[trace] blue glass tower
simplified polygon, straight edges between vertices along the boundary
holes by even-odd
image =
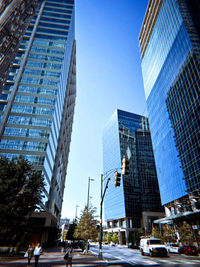
[[[190,198],[195,198],[199,200],[200,179],[199,172],[200,168],[198,143],[200,139],[198,135],[193,136],[192,131],[199,132],[198,114],[200,93],[199,92],[199,67],[200,21],[199,17],[200,9],[200,5],[199,1],[177,0],[164,0],[160,1],[154,0],[149,2],[139,37],[141,50],[143,79],[153,146],[158,178],[162,204],[166,206],[167,215],[179,213],[183,211],[195,211],[197,207],[193,208]]]
[[[111,178],[105,197],[104,206],[104,215],[108,227],[107,231],[118,232],[120,243],[128,243],[129,233],[139,228],[143,227],[147,232],[151,232],[151,224],[152,220],[162,215],[162,211],[157,179],[156,171],[150,134],[148,120],[146,117],[120,110],[116,110],[106,127],[105,127],[103,139],[103,154],[104,178],[105,183],[108,178]],[[124,156],[129,159],[130,171],[128,175],[122,175],[120,187],[114,187],[114,171],[116,170],[121,174],[121,167],[122,159]]]
[[[46,184],[44,194],[43,203],[41,203],[41,209],[53,217],[49,224],[55,226],[60,217],[62,205],[65,181],[72,127],[76,93],[76,50],[74,20],[74,0],[46,0],[41,2],[40,8],[31,21],[24,35],[0,98],[0,155],[10,158],[21,156],[31,162],[36,170],[40,170],[44,176]]]

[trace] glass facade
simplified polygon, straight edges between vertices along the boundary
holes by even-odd
[[[105,220],[118,220],[124,218],[131,218],[131,222],[133,228],[141,228],[142,211],[161,211],[161,205],[154,159],[149,128],[148,121],[145,117],[120,110],[116,110],[104,131],[103,142],[103,152],[104,178],[106,183],[107,177],[111,178],[105,197],[104,206],[104,210]],[[129,159],[130,168],[130,173],[127,175],[122,175],[120,187],[114,187],[114,175],[115,167],[121,174],[121,163],[124,156]]]
[[[183,163],[180,151],[177,147],[177,133],[173,124],[172,116],[177,116],[169,113],[167,105],[168,94],[172,85],[179,74],[183,65],[187,60],[188,54],[199,46],[198,34],[194,29],[194,25],[189,9],[195,11],[194,5],[199,6],[198,1],[174,0],[163,0],[158,14],[155,23],[151,26],[154,30],[150,30],[149,24],[145,29],[144,23],[140,38],[142,38],[142,33],[151,31],[150,37],[146,39],[147,47],[143,49],[142,64],[142,70],[144,83],[144,87],[147,101],[147,106],[150,126],[156,166],[158,178],[162,204],[166,204],[180,198],[185,196],[188,191],[188,186],[185,180],[185,172],[183,168]],[[152,17],[154,12],[149,13],[147,8],[146,20]],[[195,14],[193,14],[197,22],[198,7]],[[174,92],[173,96],[176,97]]]
[[[0,31],[0,70],[1,68],[0,77],[0,93],[1,93],[9,74],[9,70],[13,62],[21,41],[21,39],[27,28],[36,11],[41,6],[41,0],[13,1],[15,0],[2,0],[0,4],[0,16],[1,20],[0,25],[1,30]]]
[[[181,71],[171,88],[168,94],[167,103],[168,110],[170,118],[172,122],[172,126],[175,132],[175,139],[181,162],[188,193],[192,193],[200,190],[200,149],[199,145],[200,141],[199,120],[200,116],[200,66],[198,56],[194,54],[189,54],[188,58]]]
[[[44,194],[45,197],[42,206],[45,210],[49,210],[58,218],[61,210],[64,186],[72,125],[76,91],[75,66],[75,44],[74,15],[74,1],[70,0],[47,0],[42,2],[40,8],[30,23],[24,35],[7,81],[0,98],[0,134],[1,138],[0,145],[0,154],[8,156],[10,158],[21,155],[22,157],[26,158],[34,165],[36,169],[41,170],[45,178],[46,188]]]

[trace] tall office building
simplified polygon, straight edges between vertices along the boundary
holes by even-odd
[[[195,224],[199,225],[200,193],[200,151],[199,147],[200,137],[200,125],[199,121],[200,113],[200,26],[200,2],[196,0],[151,0],[148,5],[139,37],[141,50],[143,80],[147,103],[152,140],[162,203],[165,207],[168,219],[177,220],[190,219]]]
[[[72,128],[76,93],[76,50],[74,20],[74,0],[46,0],[42,2],[38,11],[31,21],[24,35],[5,86],[0,97],[0,155],[5,156],[11,159],[20,155],[34,165],[35,169],[41,171],[45,179],[45,190],[43,194],[43,201],[40,206],[43,212],[33,214],[34,220],[39,222],[42,233],[42,242],[47,241],[46,233],[50,228],[56,230],[57,225],[61,212],[68,159]]]
[[[148,120],[146,117],[120,110],[116,110],[106,127],[105,127],[103,139],[103,156],[104,178],[104,182],[106,182],[108,178],[111,178],[105,197],[104,204],[104,212],[105,220],[107,223],[107,232],[117,232],[119,236],[119,240],[121,244],[128,243],[130,232],[136,231],[140,228],[144,228],[146,233],[151,233],[152,227],[152,221],[157,218],[163,216],[158,186],[156,171],[150,134]],[[114,187],[114,172],[116,168],[120,174],[121,170],[122,158],[125,156],[129,161],[129,168],[130,172],[126,175],[122,175],[120,187]]]
[[[2,0],[0,4],[0,71],[1,69],[0,77],[0,94],[4,85],[9,73],[9,68],[11,67],[20,44],[21,39],[31,20],[36,11],[39,7],[41,3],[41,0],[27,0],[23,1],[17,0]]]

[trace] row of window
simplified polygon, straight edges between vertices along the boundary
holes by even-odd
[[[37,142],[33,142],[17,140],[12,140],[2,139],[0,142],[0,149],[16,150],[20,150],[37,151],[45,151],[47,143]]]
[[[15,128],[6,126],[4,132],[4,136],[13,136],[24,137],[41,138],[48,138],[49,134],[49,130],[39,129],[20,128],[16,127]]]
[[[14,100],[15,102],[28,103],[33,103],[38,104],[49,105],[54,106],[55,104],[55,99],[45,98],[38,97],[34,96],[18,95],[16,95]]]
[[[11,109],[11,112],[20,113],[30,114],[47,115],[52,116],[54,111],[55,110],[51,108],[39,107],[34,107],[30,106],[18,105],[14,104]]]
[[[48,38],[45,39],[47,40],[43,40],[38,38],[34,38],[33,45],[34,46],[46,46],[50,48],[50,49],[53,48],[55,49],[60,48],[65,48],[66,42],[61,41],[57,40],[51,41],[53,40],[48,40]]]
[[[39,118],[18,116],[11,115],[8,117],[7,124],[8,124],[31,125],[45,127],[51,127],[52,121],[51,119],[43,118]]]
[[[53,47],[49,45],[50,46],[41,46],[37,44],[38,45],[33,45],[31,48],[31,52],[37,52],[41,53],[50,54],[50,55],[52,54],[56,55],[57,54],[63,56],[64,54],[64,49],[59,48],[59,47],[57,48]]]
[[[60,70],[62,65],[59,63],[51,63],[36,61],[32,60],[28,60],[26,64],[26,68],[27,67],[42,68],[54,70]]]
[[[28,59],[34,59],[47,61],[51,61],[56,62],[56,61],[62,63],[63,58],[62,54],[61,56],[51,56],[47,54],[34,53],[30,53]]]
[[[59,78],[60,76],[60,72],[54,72],[41,69],[35,69],[27,68],[24,70],[24,74],[33,75],[41,76],[54,77]]]
[[[70,14],[72,14],[72,8],[68,9],[70,8],[62,8],[62,9],[57,7],[53,7],[52,9],[52,7],[48,7],[48,5],[45,5],[44,11],[47,11],[55,13],[62,13],[67,14],[65,13]]]
[[[36,84],[39,85],[45,85],[57,87],[58,83],[58,81],[55,81],[51,79],[47,79],[39,78],[31,77],[23,76],[21,79],[21,83],[33,84],[36,85]]]
[[[56,13],[44,11],[42,13],[42,17],[45,16],[47,17],[60,18],[67,20],[71,19],[71,15]]]
[[[2,158],[3,157],[7,157],[10,161],[11,160],[14,158],[19,158],[17,157],[22,156],[22,158],[23,158],[29,161],[29,162],[34,164],[35,165],[43,165],[44,160],[44,156],[34,155],[27,155],[19,154],[5,153],[1,153]]]
[[[43,20],[41,20],[39,24],[40,29],[41,27],[50,28],[62,30],[62,29],[65,30],[69,30],[69,24],[65,23],[64,25],[62,24],[58,24],[47,22],[46,22]]]
[[[54,0],[54,3],[49,3],[51,2],[47,1],[46,4],[47,7],[64,8],[72,9],[73,7],[74,6],[67,3],[66,5],[66,2],[60,3],[59,4],[57,0],[56,3]]]

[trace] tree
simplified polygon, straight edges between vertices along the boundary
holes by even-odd
[[[79,221],[75,230],[75,235],[74,233],[75,238],[84,240],[88,242],[89,239],[97,240],[96,239],[98,235],[98,230],[96,229],[97,221],[94,215],[96,211],[96,209],[91,207],[92,208],[88,208],[88,206],[85,206],[85,207],[81,214]]]
[[[162,241],[163,237],[158,226],[156,226],[153,228],[152,235],[155,239],[156,238],[161,239]]]
[[[69,228],[67,232],[66,239],[74,241],[75,237],[74,239],[74,235],[77,224],[75,219],[72,224],[69,225]]]
[[[193,232],[191,227],[185,220],[182,225],[179,228],[178,226],[178,231],[180,238],[179,242],[180,241],[183,244],[188,244],[193,243],[194,238],[193,237]]]
[[[118,244],[119,238],[117,233],[114,233],[112,237],[112,241],[116,244],[117,242]]]
[[[108,242],[110,243],[112,240],[112,234],[110,233],[108,233],[106,237]]]
[[[43,178],[40,172],[34,170],[31,164],[26,160],[20,157],[17,159],[13,159],[9,161],[6,157],[0,157],[0,239],[4,244],[10,242],[12,237],[18,234],[20,235],[26,229],[25,226],[27,226],[28,216],[37,208],[39,208],[38,204],[41,202],[42,197],[42,193],[44,189],[44,183]]]
[[[164,224],[163,231],[163,238],[165,242],[170,243],[174,243],[174,242],[176,243],[177,238],[174,227],[172,226],[174,225],[170,225],[166,224],[165,226]]]
[[[133,231],[129,233],[129,243],[139,244],[140,242],[140,237],[144,235],[145,235],[143,228],[139,228],[139,229]]]

